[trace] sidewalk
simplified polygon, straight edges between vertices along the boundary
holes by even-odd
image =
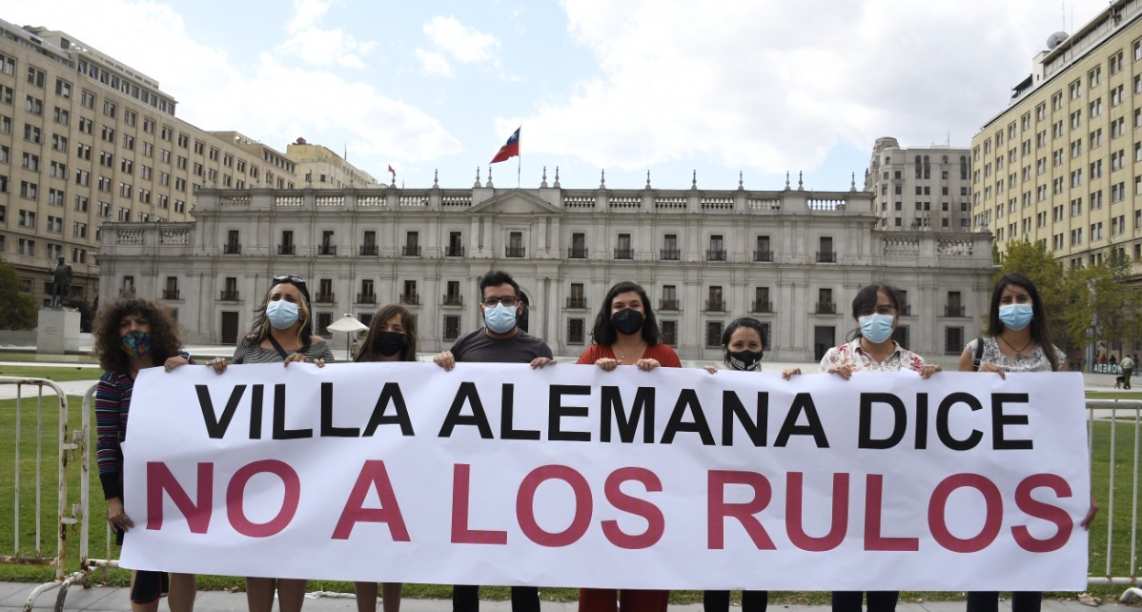
[[[69,610],[114,611],[129,610],[128,590],[124,588],[100,587],[85,589],[77,586],[69,590],[65,608]],[[195,610],[202,612],[243,612],[247,611],[245,594],[219,591],[200,591],[196,599]],[[303,609],[308,612],[352,612],[356,610],[355,600],[350,596],[325,597],[309,593]],[[36,585],[29,583],[0,583],[0,612],[21,610],[27,596]],[[960,601],[901,603],[897,609],[901,612],[964,612],[964,603]],[[403,612],[451,612],[451,602],[444,600],[405,599],[400,603]],[[1090,612],[1095,609],[1081,604],[1074,600],[1044,600],[1042,612]],[[831,607],[824,605],[810,606],[773,604],[770,609],[785,612],[829,612]],[[578,606],[573,602],[545,602],[541,608],[547,612],[576,612]],[[480,608],[486,612],[510,612],[510,601],[483,601]],[[1138,609],[1108,601],[1096,609],[1105,612],[1137,612]],[[35,609],[49,609],[54,605],[57,592],[51,591],[42,595],[35,603]],[[670,612],[702,612],[701,604],[670,605]],[[1000,600],[999,611],[1010,612],[1010,600]],[[168,609],[164,603],[159,609]]]

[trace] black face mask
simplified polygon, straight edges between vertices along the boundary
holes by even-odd
[[[382,331],[375,337],[373,345],[375,350],[385,357],[390,357],[399,353],[407,347],[407,339],[404,333],[389,331]]]
[[[611,319],[612,324],[618,332],[625,334],[632,334],[637,332],[642,328],[644,321],[644,315],[635,309],[624,309],[612,314]]]
[[[745,351],[732,352],[727,351],[725,361],[733,370],[742,371],[755,371],[760,369],[761,362],[763,355],[763,351]]]

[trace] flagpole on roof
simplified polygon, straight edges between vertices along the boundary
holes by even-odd
[[[522,153],[522,147],[517,138],[517,145],[519,152],[517,156],[517,189],[519,189],[521,181]],[[520,128],[517,128],[517,131],[520,131]]]

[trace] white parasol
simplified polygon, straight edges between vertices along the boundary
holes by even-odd
[[[351,361],[352,357],[350,349],[351,339],[351,334],[366,330],[369,328],[352,315],[347,313],[341,318],[326,327],[327,330],[335,332],[343,332],[347,334],[347,361]]]

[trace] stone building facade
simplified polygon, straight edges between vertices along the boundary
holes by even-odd
[[[971,226],[971,208],[970,151],[965,148],[939,147],[901,147],[896,138],[884,137],[876,140],[865,179],[865,189],[873,194],[875,210],[880,218],[879,228],[893,230],[969,231]]]
[[[991,238],[987,233],[879,231],[870,193],[860,192],[757,191],[567,189],[544,182],[538,189],[499,189],[484,185],[469,189],[277,190],[199,190],[192,223],[112,223],[105,226],[100,258],[100,298],[105,302],[127,294],[158,300],[173,309],[189,343],[232,343],[247,329],[275,274],[299,273],[308,279],[319,329],[348,312],[367,321],[381,304],[405,303],[418,315],[421,351],[437,351],[481,324],[476,280],[489,269],[504,269],[518,279],[529,303],[528,330],[546,339],[558,355],[578,355],[591,340],[590,330],[606,289],[619,280],[634,280],[646,286],[667,340],[686,359],[718,359],[721,330],[736,316],[751,315],[767,324],[767,360],[802,361],[817,358],[855,327],[848,306],[857,289],[872,282],[889,282],[906,292],[899,340],[925,356],[957,355],[978,330],[986,306],[992,269]]]

